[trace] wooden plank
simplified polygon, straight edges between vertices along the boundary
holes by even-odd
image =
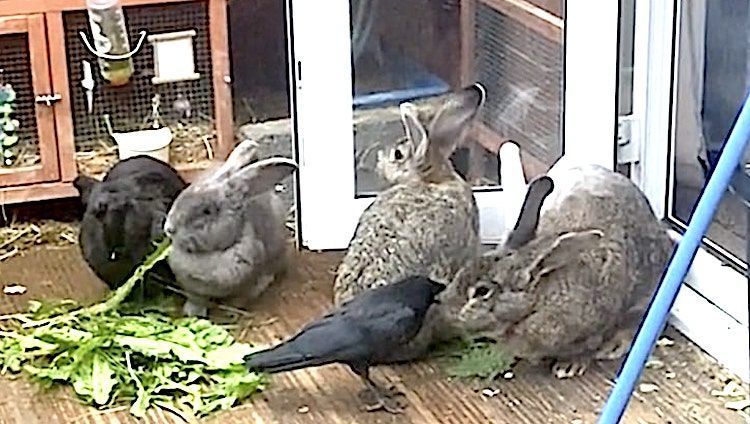
[[[28,20],[26,16],[7,16],[3,17],[0,17],[0,34],[12,34],[23,33],[28,32]]]
[[[42,166],[40,165],[33,165],[35,166],[8,168],[0,168],[0,191],[3,187],[16,186],[31,183],[43,180],[44,176]]]
[[[563,19],[527,1],[521,0],[479,0],[484,4],[516,20],[536,32],[554,42],[560,44],[563,42],[563,33],[564,23]]]
[[[462,86],[466,86],[475,82],[477,76],[475,72],[475,52],[476,30],[475,24],[476,14],[476,0],[462,0],[460,4],[460,26],[461,40],[460,47],[461,51],[460,56],[460,81]]]
[[[564,4],[565,0],[528,0],[528,2],[558,17],[562,18],[563,16]]]
[[[50,66],[47,56],[48,51],[47,47],[46,30],[44,15],[36,14],[28,17],[28,26],[29,58],[31,67],[33,92],[35,96],[53,94],[51,83]],[[52,106],[36,103],[35,108],[38,133],[39,153],[41,157],[43,181],[52,181],[59,178],[59,167],[55,128],[54,112]]]
[[[73,186],[71,181],[52,182],[20,185],[25,182],[28,183],[24,178],[28,178],[29,172],[23,173],[19,172],[8,175],[18,178],[15,185],[5,185],[5,176],[0,173],[0,178],[2,183],[5,187],[0,186],[0,205],[7,205],[62,198],[74,197],[78,196],[78,192]],[[177,166],[176,168],[181,177],[189,183],[195,180],[207,167],[203,167],[186,165],[187,166]]]
[[[233,109],[230,84],[231,68],[228,29],[227,0],[209,0],[209,22],[210,44],[212,59],[212,70],[214,94],[215,122],[217,137],[217,144],[216,149],[218,158],[226,159],[233,148],[234,142],[233,117]]]
[[[54,105],[54,111],[60,171],[60,177],[62,181],[71,181],[77,176],[77,169],[75,155],[75,145],[73,121],[72,102],[69,84],[69,79],[67,61],[67,50],[64,35],[65,34],[63,16],[61,12],[46,14],[50,66],[56,71],[52,73],[52,86],[55,92],[61,95],[62,99]]]
[[[0,0],[0,15],[12,15],[55,12],[81,10],[85,9],[85,0]],[[160,4],[186,2],[186,0],[120,0],[122,5],[126,7],[129,6],[154,5]],[[209,1],[207,0],[196,0],[199,1]]]
[[[50,182],[19,186],[11,186],[0,189],[0,205],[5,205],[23,203],[60,198],[74,197],[79,195],[77,191],[70,182]]]

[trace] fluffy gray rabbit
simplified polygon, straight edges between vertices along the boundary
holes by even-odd
[[[289,159],[277,157],[256,161],[256,144],[248,139],[237,146],[224,164],[202,176],[177,197],[166,219],[165,231],[172,241],[173,248],[167,260],[179,284],[189,295],[182,311],[189,316],[206,316],[212,300],[224,301],[241,308],[248,301],[258,296],[286,267],[287,234],[285,228],[286,209],[274,190],[274,186],[297,169],[296,163]]]
[[[76,177],[72,184],[79,190],[81,202],[85,210],[81,223],[79,242],[84,258],[96,275],[114,289],[125,281],[153,247],[152,242],[162,235],[162,227],[167,213],[173,201],[186,185],[174,169],[166,163],[147,156],[136,156],[121,161],[114,165],[101,181],[83,175]],[[160,264],[156,270],[166,278],[172,277],[167,268]]]
[[[478,210],[472,192],[471,186],[457,175],[448,158],[465,135],[485,98],[485,89],[478,84],[447,94],[441,106],[429,124],[425,125],[414,106],[409,103],[402,104],[400,109],[407,136],[379,152],[378,169],[392,185],[377,196],[374,201],[362,214],[350,245],[337,271],[334,286],[334,302],[341,305],[363,291],[392,283],[411,275],[423,275],[443,283],[449,283],[461,267],[480,253]],[[441,334],[448,336],[449,331],[440,324],[442,312],[433,308],[420,334],[412,343],[393,355],[392,361],[411,360],[424,354],[433,336],[433,329],[438,328]]]
[[[665,228],[656,217],[643,193],[626,177],[595,165],[554,169],[546,176],[532,181],[516,225],[504,245],[482,257],[472,274],[477,278],[464,293],[465,303],[458,316],[462,327],[471,334],[496,339],[510,354],[533,363],[548,359],[554,360],[553,372],[559,379],[583,374],[591,360],[614,360],[625,354],[672,252],[673,244]],[[554,182],[554,191],[549,176]]]

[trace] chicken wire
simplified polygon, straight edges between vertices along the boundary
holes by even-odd
[[[522,149],[545,162],[551,164],[562,154],[561,131],[561,118],[563,57],[562,40],[558,43],[553,42],[528,26],[480,2],[477,6],[475,23],[476,39],[475,61],[478,80],[484,84],[488,92],[487,101],[480,115],[481,122],[503,138],[511,139],[519,143]]]
[[[146,40],[141,50],[133,57],[134,73],[129,84],[122,87],[112,87],[100,76],[95,57],[84,47],[78,32],[83,30],[91,40],[87,15],[85,11],[64,12],[64,22],[70,80],[70,87],[76,151],[114,156],[113,142],[109,136],[103,118],[104,113],[109,115],[115,131],[122,132],[143,129],[151,116],[153,96],[158,93],[160,97],[160,113],[163,123],[171,128],[175,134],[171,149],[171,162],[197,162],[208,159],[215,144],[214,108],[208,8],[205,0],[181,3],[124,7],[132,49],[139,38],[139,32],[144,30],[151,34],[194,29],[197,33],[193,39],[196,71],[201,77],[196,80],[154,85],[151,80],[154,75],[153,46]],[[83,76],[82,60],[91,62],[95,81],[93,113],[88,113],[86,92],[81,83]],[[190,101],[191,115],[190,119],[179,119],[180,115],[172,106],[179,93]],[[79,169],[82,157],[87,157],[79,154]]]
[[[31,166],[40,163],[39,141],[36,116],[35,94],[32,83],[32,75],[29,51],[28,34],[24,33],[13,33],[0,35],[0,74],[0,84],[11,84],[17,96],[15,101],[13,118],[18,120],[20,125],[16,131],[19,141],[14,149],[17,153],[17,158],[11,166],[16,167]]]

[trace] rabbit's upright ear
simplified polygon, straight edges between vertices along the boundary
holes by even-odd
[[[540,176],[530,182],[515,226],[505,242],[504,247],[511,249],[517,249],[527,243],[534,238],[540,217],[540,211],[543,203],[546,198],[554,189],[554,184],[552,179],[547,176]]]
[[[407,139],[409,139],[417,151],[426,148],[427,142],[427,132],[419,117],[418,111],[415,105],[409,102],[405,102],[399,105],[400,115],[405,131]]]
[[[203,182],[222,184],[231,176],[239,172],[249,165],[258,160],[258,144],[254,141],[250,139],[246,139],[236,146],[230,154],[226,161],[217,168],[203,177]]]
[[[481,84],[477,83],[452,93],[447,96],[445,101],[433,118],[427,129],[429,142],[422,153],[422,157],[448,158],[466,135],[472,121],[479,109],[484,104],[486,97],[486,90]]]
[[[72,181],[73,185],[78,191],[84,208],[88,207],[88,202],[90,194],[94,186],[100,182],[93,178],[87,176],[79,175]]]
[[[532,262],[531,270],[532,278],[536,279],[566,265],[574,264],[581,254],[595,246],[604,235],[602,231],[597,229],[590,229],[590,230],[567,232],[560,235],[549,245],[543,248]]]
[[[280,157],[273,157],[255,162],[243,168],[239,171],[231,175],[228,180],[229,194],[233,196],[238,195],[245,199],[273,189],[275,185],[298,169],[297,163],[291,159]]]

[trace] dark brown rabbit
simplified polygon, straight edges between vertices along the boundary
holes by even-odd
[[[409,103],[401,104],[401,113],[407,136],[379,153],[378,168],[385,178],[393,185],[379,194],[374,201],[362,214],[348,250],[337,271],[334,287],[334,302],[340,304],[367,290],[392,283],[411,275],[422,275],[443,283],[449,283],[461,267],[478,256],[480,244],[478,211],[470,185],[455,173],[449,159],[456,146],[464,137],[485,98],[484,87],[476,84],[447,95],[439,110],[428,124],[424,124],[415,107]],[[438,328],[440,335],[448,335],[449,329],[437,323],[441,314],[433,307],[419,337],[409,346],[394,354],[393,360],[410,360],[423,354],[432,338],[433,329]]]
[[[496,340],[515,357],[535,362],[547,359],[554,359],[553,372],[559,379],[582,374],[592,359],[610,360],[620,358],[627,350],[673,249],[673,243],[640,190],[626,177],[598,166],[591,166],[552,169],[548,176],[530,182],[529,192],[538,191],[541,195],[527,195],[518,223],[504,245],[484,256],[468,274],[477,277],[464,293],[465,303],[458,314],[463,328],[471,334],[487,336]],[[539,189],[550,176],[554,182],[554,190]]]

